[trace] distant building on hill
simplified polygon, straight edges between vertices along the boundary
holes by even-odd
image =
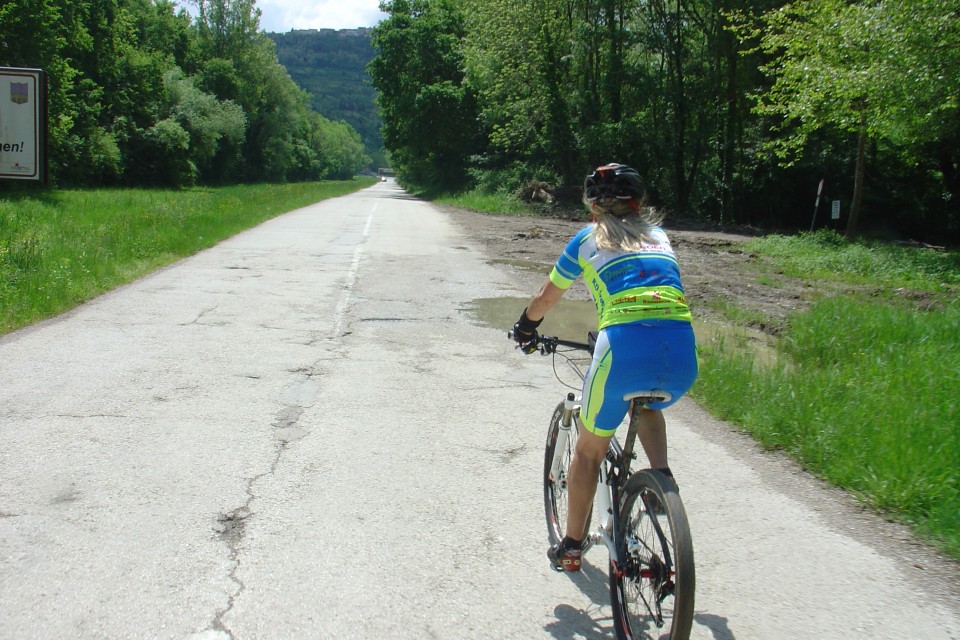
[[[291,29],[289,33],[294,34],[319,34],[328,36],[335,35],[342,37],[369,37],[373,28],[363,27],[351,29],[335,29],[329,28],[311,29]]]
[[[370,35],[371,29],[372,28],[362,27],[361,28],[349,29],[341,29],[337,31],[338,35],[342,37],[365,37]]]

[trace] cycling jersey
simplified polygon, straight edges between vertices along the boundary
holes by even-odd
[[[691,315],[684,295],[676,257],[665,232],[659,227],[652,228],[649,234],[651,240],[644,240],[640,249],[627,253],[598,249],[594,232],[596,226],[592,225],[583,229],[572,238],[550,273],[550,280],[561,289],[568,289],[577,277],[582,276],[594,299],[598,314],[598,328],[641,320],[664,319],[691,322]]]
[[[666,233],[659,227],[653,227],[639,249],[628,253],[598,249],[596,244],[594,224],[579,231],[568,244],[549,276],[554,285],[566,290],[582,274],[597,308],[599,334],[592,363],[585,377],[581,401],[580,419],[587,431],[602,436],[613,435],[629,409],[629,401],[623,399],[623,395],[642,390],[660,389],[671,393],[671,400],[650,405],[650,409],[663,409],[675,402],[688,391],[697,377],[698,365],[690,311],[685,299],[676,258]]]

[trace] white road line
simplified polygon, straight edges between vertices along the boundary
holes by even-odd
[[[361,239],[356,248],[339,301],[334,314],[334,325],[332,336],[337,337],[341,336],[343,331],[347,308],[349,304],[361,260],[364,244],[368,238],[373,218],[373,212],[375,212],[378,203],[375,203],[373,209],[365,224]]]

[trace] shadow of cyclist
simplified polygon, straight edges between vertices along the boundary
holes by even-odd
[[[588,561],[584,561],[581,571],[565,574],[592,603],[590,607],[582,609],[566,604],[557,605],[554,610],[556,620],[545,625],[544,629],[556,640],[570,640],[574,638],[599,639],[609,639],[613,635],[612,620],[601,608],[609,607],[610,597],[606,567],[600,568],[594,566]]]
[[[584,595],[588,596],[593,606],[583,610],[566,604],[557,605],[554,610],[556,620],[543,627],[556,640],[571,640],[575,638],[597,639],[613,637],[613,619],[602,609],[610,605],[609,579],[606,566],[599,568],[585,561],[580,572],[566,574]],[[713,640],[736,640],[726,618],[718,615],[706,613],[697,613],[694,617],[694,624],[710,631]],[[659,630],[654,628],[646,638],[656,640],[660,638]]]
[[[728,626],[728,619],[717,615],[703,613],[699,613],[694,616],[694,623],[707,628],[711,631],[714,640],[735,640],[735,636]]]
[[[556,619],[543,627],[555,640],[573,640],[573,638],[591,640],[608,640],[613,634],[612,621],[611,617],[601,617],[599,608],[581,609],[565,604],[555,606],[554,613]]]

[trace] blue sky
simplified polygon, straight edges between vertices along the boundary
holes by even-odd
[[[322,28],[345,29],[361,27],[372,27],[388,15],[379,11],[380,0],[305,0],[256,0],[256,5],[261,11],[260,27],[265,31],[283,33],[295,29],[318,29]],[[177,4],[185,8],[192,15],[196,16],[196,3],[189,0],[177,0]]]
[[[261,11],[261,29],[270,32],[286,32],[293,29],[330,28],[338,29],[373,26],[387,15],[379,11],[379,0],[315,0],[304,2],[304,0],[257,0],[257,6]]]

